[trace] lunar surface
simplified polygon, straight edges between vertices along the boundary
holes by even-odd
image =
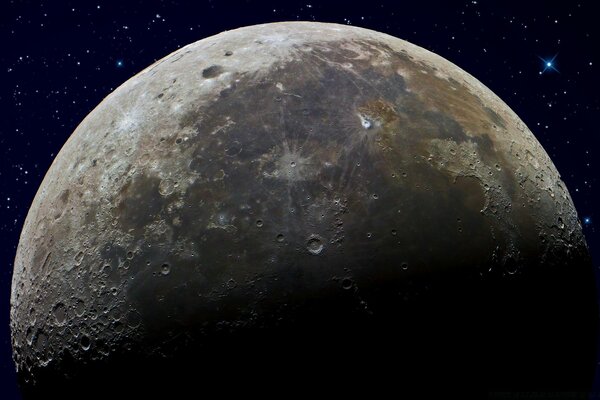
[[[11,304],[11,323],[14,358],[25,397],[101,393],[152,393],[220,387],[227,393],[284,388],[337,387],[340,391],[364,388],[404,388],[425,384],[476,390],[586,389],[591,382],[595,366],[596,302],[591,264],[574,205],[553,163],[528,128],[502,100],[465,71],[431,52],[394,37],[362,28],[323,23],[289,22],[252,26],[225,32],[188,45],[151,65],[116,89],[83,120],[57,156],[40,186],[24,225],[15,260]]]

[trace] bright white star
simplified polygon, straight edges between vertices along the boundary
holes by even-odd
[[[556,55],[550,59],[545,59],[541,57],[539,57],[540,59],[543,63],[544,67],[540,74],[542,74],[550,70],[557,72],[559,72],[555,65],[554,60],[556,59],[557,55],[557,53]]]
[[[591,217],[585,217],[584,220],[584,224],[586,225],[590,225],[592,222]]]

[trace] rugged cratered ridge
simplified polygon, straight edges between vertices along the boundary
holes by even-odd
[[[14,359],[27,396],[59,390],[62,395],[77,395],[87,384],[103,390],[156,391],[144,383],[159,378],[162,388],[182,388],[271,377],[278,383],[333,384],[341,377],[356,383],[409,387],[417,382],[434,381],[466,388],[521,389],[584,389],[591,379],[594,362],[595,299],[589,258],[573,203],[549,157],[516,114],[480,82],[443,58],[396,38],[370,30],[332,24],[295,22],[260,25],[225,32],[185,47],[160,60],[119,87],[85,118],[55,159],[34,200],[24,226],[15,261],[11,316]]]

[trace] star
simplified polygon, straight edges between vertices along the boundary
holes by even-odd
[[[592,220],[591,217],[587,216],[586,218],[585,216],[583,220],[584,224],[585,225],[590,225],[592,224]]]
[[[543,67],[544,67],[542,71],[540,71],[540,75],[548,71],[549,70],[557,72],[559,72],[555,65],[555,60],[558,54],[556,54],[550,59],[545,59],[541,57],[539,57],[542,62],[543,62]]]
[[[120,59],[116,61],[116,67],[121,68],[124,66],[124,61],[121,59]]]

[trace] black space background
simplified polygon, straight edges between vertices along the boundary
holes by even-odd
[[[600,30],[595,2],[558,1],[554,2],[460,1],[369,1],[319,2],[315,0],[276,2],[238,1],[73,1],[2,1],[0,9],[0,399],[19,398],[10,346],[9,305],[12,266],[20,232],[30,204],[45,173],[63,144],[81,120],[109,93],[140,70],[182,46],[222,31],[259,23],[292,20],[311,20],[355,25],[380,31],[402,38],[439,54],[469,72],[502,98],[524,121],[550,155],[572,195],[597,267],[600,263],[600,236],[595,225],[600,225],[598,175],[600,144],[598,121],[600,114],[599,77]],[[556,54],[555,65],[559,72],[550,70],[540,74],[544,66],[540,58],[553,58]]]

